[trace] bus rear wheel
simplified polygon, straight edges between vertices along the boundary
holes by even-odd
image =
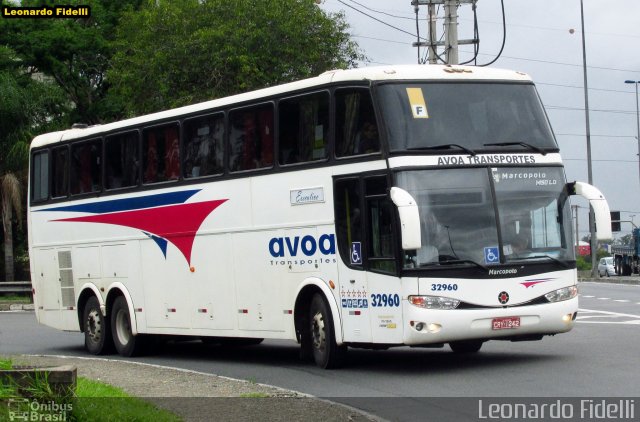
[[[313,297],[310,308],[310,328],[311,346],[314,360],[317,366],[324,369],[329,369],[341,366],[346,356],[347,346],[338,346],[336,343],[333,322],[329,307],[323,296],[316,293]]]
[[[126,299],[122,295],[114,301],[111,312],[111,326],[113,341],[116,349],[119,354],[126,357],[130,357],[139,355],[143,352],[145,344],[145,338],[141,335],[136,335],[132,334],[130,313]]]
[[[464,341],[450,342],[449,344],[451,348],[454,353],[475,353],[479,351],[483,345],[483,341],[477,340],[471,340],[469,341]]]
[[[84,307],[83,314],[83,323],[85,343],[85,347],[88,352],[95,355],[110,354],[113,350],[113,341],[109,324],[109,320],[102,314],[99,301],[95,296],[91,296],[87,301]]]

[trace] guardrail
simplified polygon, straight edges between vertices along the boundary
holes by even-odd
[[[31,281],[12,281],[10,282],[0,282],[0,294],[18,294],[31,293],[32,291]]]

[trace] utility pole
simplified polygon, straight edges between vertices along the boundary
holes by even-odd
[[[580,240],[579,235],[579,225],[578,221],[579,207],[578,205],[571,205],[572,208],[575,213],[575,251],[577,255],[579,251],[579,244]]]
[[[416,19],[418,19],[418,10],[420,5],[428,5],[428,34],[427,41],[418,40],[412,44],[415,47],[426,47],[429,49],[428,60],[430,64],[436,64],[439,58],[442,59],[437,53],[437,47],[445,47],[444,55],[446,64],[459,64],[458,46],[464,44],[477,44],[478,39],[472,39],[458,40],[458,16],[457,11],[458,7],[464,4],[476,4],[478,0],[412,0],[411,3],[416,11]],[[436,25],[437,18],[436,5],[442,5],[444,16],[444,41],[436,41],[438,33]]]
[[[591,141],[589,111],[588,84],[587,71],[586,48],[585,36],[584,15],[583,0],[580,0],[581,25],[582,33],[582,45],[583,67],[585,113],[586,135],[587,159],[588,181],[589,185],[593,185],[592,163],[591,148]],[[597,253],[598,243],[596,233],[594,209],[590,206],[589,219],[590,237],[591,259],[592,267],[590,276],[595,277],[597,264]]]

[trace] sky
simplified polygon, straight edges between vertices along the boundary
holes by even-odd
[[[640,227],[640,173],[638,152],[636,91],[634,84],[625,84],[625,80],[640,81],[640,0],[583,0],[592,163],[593,185],[603,192],[612,210],[621,210],[621,219],[632,221]],[[588,182],[588,173],[580,0],[504,0],[506,35],[504,49],[497,61],[489,67],[524,71],[533,78],[558,140],[568,180]],[[358,63],[359,67],[392,64],[418,64],[418,51],[411,44],[416,41],[415,12],[410,0],[322,0],[320,7],[328,12],[344,12],[349,31],[370,61]],[[503,39],[501,0],[477,0],[477,14],[480,42],[478,64],[489,63],[499,54]],[[459,39],[473,38],[473,15],[470,5],[458,8]],[[587,202],[579,199],[571,202],[580,206],[579,229],[581,238],[588,234]],[[419,27],[421,35],[427,34],[427,5],[419,8]],[[460,63],[472,58],[473,46],[460,45]],[[621,236],[630,233],[631,224],[623,222]],[[442,29],[442,20],[438,20],[438,34]]]

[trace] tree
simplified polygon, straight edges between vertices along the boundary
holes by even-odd
[[[112,93],[124,101],[127,114],[131,116],[180,106],[317,75],[329,69],[355,67],[356,61],[364,58],[347,32],[348,27],[342,14],[327,14],[311,0],[189,0],[177,2],[154,0],[146,3],[139,11],[127,13],[121,19],[115,43],[116,51],[107,78],[112,86]]]
[[[5,280],[14,280],[13,230],[14,216],[20,226],[23,216],[23,183],[26,178],[29,144],[35,133],[54,128],[63,121],[62,116],[66,113],[64,97],[57,87],[48,82],[35,80],[10,48],[0,46],[0,118],[0,195],[2,202],[0,209],[3,226],[3,231],[5,262]]]
[[[76,19],[0,19],[0,45],[10,45],[29,72],[42,74],[52,78],[66,95],[66,101],[74,106],[69,110],[71,121],[92,124],[113,120],[122,116],[121,107],[116,96],[106,96],[109,89],[105,76],[112,55],[111,44],[119,18],[124,10],[136,9],[142,0],[86,0],[79,3],[91,7],[91,17]],[[39,6],[57,3],[53,1],[29,0],[22,0],[20,6]]]

